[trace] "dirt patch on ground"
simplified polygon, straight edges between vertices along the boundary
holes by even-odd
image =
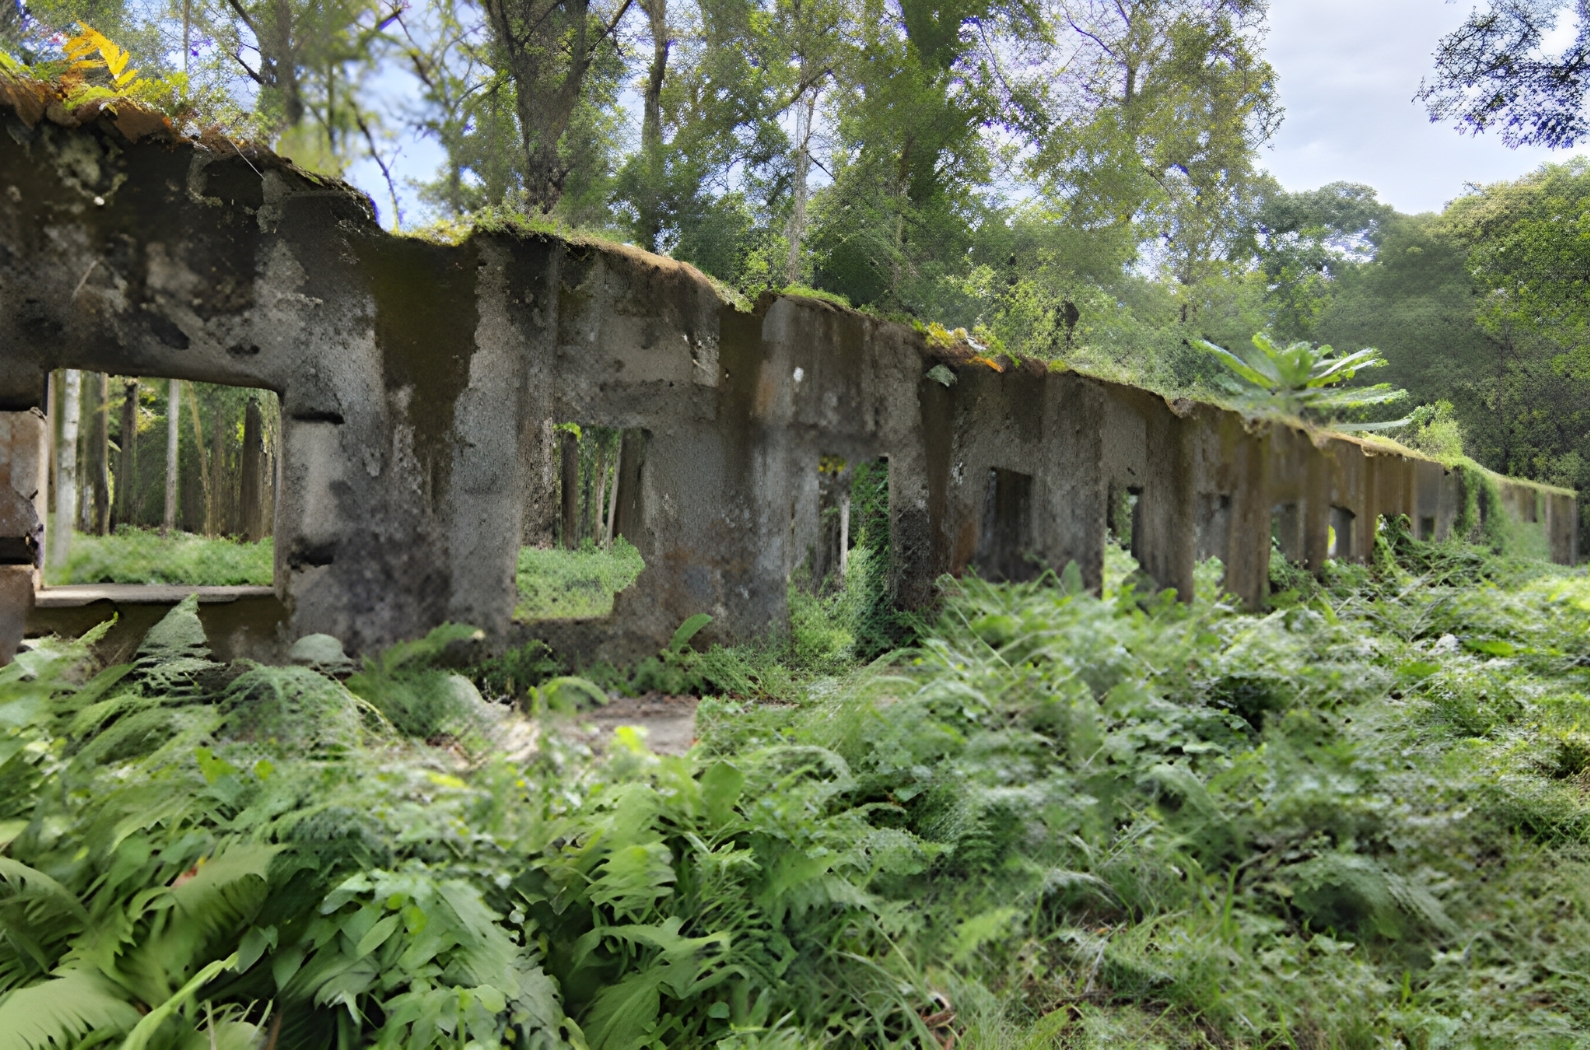
[[[633,726],[643,730],[646,746],[656,754],[684,755],[695,741],[695,716],[699,698],[688,696],[667,696],[660,694],[650,694],[639,698],[618,697],[599,709],[580,713],[576,720],[582,736],[593,751],[605,752],[612,740],[614,730],[621,726]]]

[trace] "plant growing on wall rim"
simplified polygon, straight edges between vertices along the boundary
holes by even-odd
[[[1360,370],[1382,367],[1389,363],[1374,347],[1337,355],[1332,346],[1300,341],[1282,347],[1261,331],[1251,338],[1256,352],[1236,353],[1199,338],[1191,344],[1214,355],[1241,382],[1230,385],[1244,407],[1315,419],[1348,432],[1388,430],[1407,425],[1409,419],[1370,423],[1341,423],[1334,421],[1334,413],[1362,409],[1407,399],[1408,392],[1383,383],[1365,387],[1340,387]]]

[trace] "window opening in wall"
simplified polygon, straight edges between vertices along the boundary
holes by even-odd
[[[1106,523],[1109,534],[1120,548],[1129,551],[1133,550],[1140,519],[1140,507],[1141,487],[1112,485],[1110,489],[1106,517]]]
[[[1327,556],[1336,559],[1350,559],[1354,554],[1352,542],[1355,513],[1345,508],[1331,506]]]
[[[1418,520],[1418,539],[1425,541],[1433,541],[1436,533],[1436,518],[1433,516],[1421,516]]]
[[[897,611],[889,496],[888,459],[854,460],[826,453],[818,461],[819,530],[816,548],[811,552],[809,579],[803,571],[792,583],[790,610],[793,639],[797,648],[808,655],[840,648],[862,659],[870,659],[909,641],[913,621]]]
[[[1280,551],[1288,561],[1297,564],[1303,562],[1302,521],[1299,505],[1295,503],[1276,504],[1272,509],[1272,542],[1275,549]]]
[[[852,531],[851,513],[853,473],[846,458],[835,454],[822,454],[818,463],[818,538],[810,569],[810,584],[815,591],[822,592],[842,589],[849,566]]]
[[[281,442],[281,410],[274,391],[64,370],[51,377],[52,446],[45,579],[47,586],[86,584],[271,585],[274,567],[272,532]]]
[[[853,651],[860,659],[868,659],[899,646],[911,636],[911,620],[897,611],[893,571],[894,554],[889,495],[889,461],[885,458],[850,462],[848,533],[844,572],[845,588],[844,611],[853,640]]]
[[[987,579],[1007,581],[1030,580],[1039,574],[1041,566],[1030,557],[1032,544],[1031,527],[1033,479],[1031,475],[995,468],[988,471],[983,507],[983,516],[973,563],[980,575]]]
[[[590,618],[611,614],[615,595],[632,585],[645,566],[639,551],[624,534],[632,526],[644,456],[645,432],[566,423],[555,426],[557,479],[553,494],[559,509],[550,545],[521,547],[516,574],[518,597],[514,618],[521,620]]]
[[[1140,564],[1136,554],[1136,544],[1140,536],[1140,526],[1142,511],[1141,488],[1137,486],[1124,486],[1112,483],[1107,491],[1106,514],[1107,541],[1104,547],[1103,585],[1106,592],[1117,589],[1128,580],[1136,577],[1140,571]]]

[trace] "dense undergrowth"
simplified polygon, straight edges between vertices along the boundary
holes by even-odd
[[[105,1045],[140,1047],[877,1047],[1579,1047],[1590,1029],[1590,579],[1574,571],[1391,535],[1369,568],[1330,566],[1322,584],[1293,580],[1270,615],[1246,615],[1220,600],[1207,565],[1194,603],[1135,593],[1119,566],[1101,599],[1054,578],[1015,587],[949,580],[942,614],[912,649],[847,668],[839,604],[807,606],[777,676],[746,653],[672,651],[657,666],[697,677],[740,665],[747,691],[703,700],[691,756],[655,757],[629,732],[600,760],[560,733],[565,714],[527,723],[434,662],[453,630],[387,654],[344,684],[306,669],[223,668],[209,661],[190,606],[156,627],[133,665],[89,673],[79,645],[45,645],[0,674],[0,990],[0,1048]],[[565,708],[590,690],[578,680],[551,679],[530,690],[544,708]]]

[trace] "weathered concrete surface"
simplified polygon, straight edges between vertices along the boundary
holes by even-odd
[[[357,653],[420,634],[445,619],[479,625],[500,641],[539,631],[565,650],[623,660],[653,652],[684,618],[703,611],[716,618],[706,638],[751,637],[785,621],[787,583],[822,543],[820,459],[887,460],[897,600],[920,607],[942,572],[1018,576],[1076,561],[1090,586],[1101,580],[1107,521],[1135,497],[1133,551],[1155,580],[1188,596],[1197,557],[1220,555],[1232,590],[1254,605],[1264,602],[1272,528],[1288,551],[1317,569],[1335,528],[1339,557],[1364,558],[1381,514],[1403,514],[1445,536],[1465,499],[1460,477],[1426,460],[1066,372],[931,352],[916,331],[808,299],[768,296],[751,312],[736,311],[693,268],[632,249],[525,234],[480,232],[449,246],[384,233],[364,196],[267,153],[214,136],[191,141],[135,108],[72,115],[48,109],[15,85],[0,90],[0,238],[0,468],[25,500],[41,498],[44,377],[61,367],[272,388],[282,396],[284,426],[275,583],[287,639],[327,632]],[[513,626],[514,568],[519,544],[548,537],[555,516],[553,424],[562,421],[624,429],[617,529],[640,549],[647,568],[603,622]],[[1578,511],[1571,492],[1503,480],[1503,509],[1545,530],[1557,561],[1573,562]],[[949,387],[926,374],[942,362],[958,377]]]
[[[267,663],[288,663],[287,617],[272,588],[235,586],[99,585],[54,586],[39,592],[29,622],[30,634],[55,634],[74,638],[113,618],[117,621],[95,649],[108,664],[129,658],[149,629],[188,595],[198,595],[198,615],[212,651],[222,663],[241,658]]]

